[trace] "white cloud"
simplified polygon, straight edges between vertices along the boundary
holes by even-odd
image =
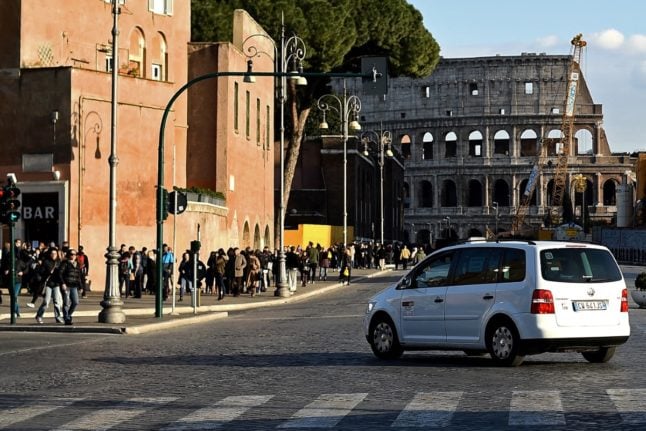
[[[646,35],[636,34],[629,37],[628,41],[628,45],[632,51],[634,50],[640,53],[646,53]]]
[[[615,50],[619,48],[623,45],[625,38],[622,33],[615,29],[608,29],[601,32],[593,34],[590,39],[594,44],[596,46],[598,46],[603,49],[611,50]]]

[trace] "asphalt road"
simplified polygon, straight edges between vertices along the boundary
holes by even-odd
[[[182,430],[220,429],[231,430],[302,429],[364,430],[423,429],[467,430],[478,429],[501,430],[646,430],[646,377],[642,371],[646,349],[646,310],[631,309],[632,336],[608,364],[591,364],[575,353],[532,355],[518,368],[495,368],[487,357],[468,357],[460,352],[407,352],[400,361],[384,362],[373,357],[360,326],[367,298],[398,277],[391,274],[361,282],[305,302],[232,314],[229,318],[189,327],[135,336],[86,334],[0,333],[0,429],[25,430],[61,429]]]

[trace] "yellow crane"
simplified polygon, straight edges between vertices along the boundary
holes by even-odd
[[[572,59],[568,68],[568,81],[564,104],[563,114],[561,125],[561,136],[558,140],[561,144],[560,151],[557,151],[557,162],[555,171],[552,198],[549,208],[549,213],[552,224],[560,224],[561,210],[567,175],[568,158],[571,148],[575,109],[575,104],[578,91],[580,74],[580,64],[582,49],[588,43],[582,39],[582,34],[578,34],[571,40],[572,50],[571,54]],[[535,189],[547,157],[546,152],[547,144],[556,140],[547,138],[542,138],[540,144],[537,160],[533,167],[526,187],[520,199],[519,205],[512,222],[511,235],[520,234]]]

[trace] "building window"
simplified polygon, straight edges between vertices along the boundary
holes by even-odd
[[[111,55],[110,56],[106,56],[105,61],[105,71],[108,72],[112,72],[113,68],[113,59]]]
[[[453,111],[451,110],[446,110],[446,116],[451,117],[453,116]]]
[[[162,65],[153,63],[151,69],[152,73],[152,77],[150,77],[154,80],[162,80]]]
[[[506,109],[502,108],[500,109],[499,110],[499,114],[501,115],[505,115],[505,110]]]
[[[246,91],[245,109],[246,111],[245,135],[249,140],[250,136],[250,92]]]
[[[531,82],[525,82],[524,87],[525,85],[525,94],[529,95],[533,94],[534,89],[533,88],[533,83]]]
[[[560,114],[560,109],[558,108],[552,108],[551,111],[552,114]]]
[[[173,0],[149,0],[149,11],[158,14],[169,15],[173,15]]]
[[[478,95],[478,88],[477,83],[470,83],[469,86],[469,91],[471,95],[476,96]]]
[[[423,87],[424,93],[424,97],[429,98],[430,98],[430,86],[425,86]]]
[[[234,106],[234,129],[237,133],[239,130],[239,119],[238,115],[239,107],[239,86],[237,82],[235,82],[234,85],[234,102],[233,100]]]

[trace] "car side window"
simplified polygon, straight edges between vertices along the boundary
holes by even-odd
[[[449,284],[449,280],[451,265],[454,256],[453,252],[437,256],[425,261],[417,267],[416,266],[414,278],[415,282],[414,286],[418,288],[442,286]]]
[[[480,247],[476,248],[466,249],[461,250],[456,266],[455,272],[452,283],[457,285],[495,283],[497,282],[497,276],[500,258],[501,253],[499,249],[493,248]]]
[[[516,282],[524,280],[526,274],[525,251],[520,249],[509,248],[505,249],[499,282]]]

